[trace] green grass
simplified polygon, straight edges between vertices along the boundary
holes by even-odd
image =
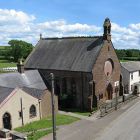
[[[1,48],[2,50],[6,48],[6,47],[10,47],[8,46],[0,46],[0,50]]]
[[[51,116],[44,119],[37,121],[35,121],[29,124],[26,124],[25,126],[17,128],[14,130],[21,132],[30,132],[30,134],[28,136],[28,140],[37,140],[42,137],[52,132],[52,129],[49,128],[52,128],[52,121],[51,117]],[[79,118],[73,117],[66,115],[57,114],[56,118],[56,122],[57,126],[62,125],[64,125],[72,123],[78,120],[80,120]],[[39,129],[47,129],[48,127],[48,130],[42,130]],[[41,130],[39,131],[36,130]]]
[[[0,60],[0,68],[11,67],[16,67],[16,63],[10,62],[9,60],[1,59]]]
[[[43,131],[38,131],[33,133],[29,135],[28,136],[28,140],[37,140],[42,137],[52,132],[52,130],[47,130]]]
[[[87,116],[91,115],[90,114],[90,112],[81,110],[75,108],[71,108],[69,109],[62,109],[63,111],[70,112],[80,115]]]
[[[52,127],[52,122],[51,117],[47,117],[47,118],[37,121],[35,121],[22,127],[17,128],[14,130],[21,132],[28,132],[33,130],[37,130],[41,129],[48,128]],[[69,124],[75,121],[79,120],[79,118],[73,117],[66,115],[62,115],[58,114],[56,117],[56,122],[57,126],[62,125]]]
[[[140,59],[140,57],[124,57],[119,59],[121,60],[119,61],[139,61]]]
[[[120,60],[120,62],[128,62],[130,60]]]

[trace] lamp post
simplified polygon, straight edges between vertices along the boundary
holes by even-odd
[[[54,92],[54,75],[55,74],[51,73],[50,72],[51,80],[52,86],[51,84],[52,88],[51,94],[52,108],[52,117],[53,131],[53,140],[56,140],[56,118],[55,109],[55,105]]]

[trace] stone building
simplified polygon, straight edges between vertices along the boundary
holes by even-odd
[[[44,83],[38,71],[37,70],[25,71],[23,65],[18,65],[18,68],[19,72],[9,73],[0,74],[0,128],[4,128],[11,129],[24,125],[33,121],[39,120],[42,118],[46,117],[51,114],[51,94]],[[58,110],[57,101],[57,97],[55,96],[56,105],[55,107],[56,111]]]
[[[103,36],[83,37],[75,37],[53,38],[43,38],[41,37],[35,48],[32,52],[27,59],[25,63],[25,69],[37,69],[40,73],[46,84],[50,87],[50,79],[49,74],[54,72],[55,78],[55,92],[58,96],[59,100],[59,107],[76,107],[81,109],[85,109],[92,110],[93,107],[96,107],[99,100],[111,100],[115,95],[115,83],[119,83],[120,77],[120,64],[116,54],[114,48],[113,44],[111,40],[111,26],[110,19],[106,18],[103,25],[104,31]]]

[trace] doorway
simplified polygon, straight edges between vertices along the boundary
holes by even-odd
[[[109,83],[106,89],[106,98],[107,100],[111,100],[112,99],[113,89],[112,85]]]
[[[11,130],[12,126],[11,125],[11,115],[9,113],[5,113],[3,116],[3,127],[7,129]]]

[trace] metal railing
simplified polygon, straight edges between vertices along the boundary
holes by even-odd
[[[103,103],[99,105],[100,115],[101,117],[104,116],[109,112],[113,110],[115,110],[120,107],[120,106],[122,103],[126,103],[138,97],[137,95],[129,94],[127,95],[125,95],[117,97],[117,99],[115,98],[111,100],[105,101],[107,102],[101,102]]]

